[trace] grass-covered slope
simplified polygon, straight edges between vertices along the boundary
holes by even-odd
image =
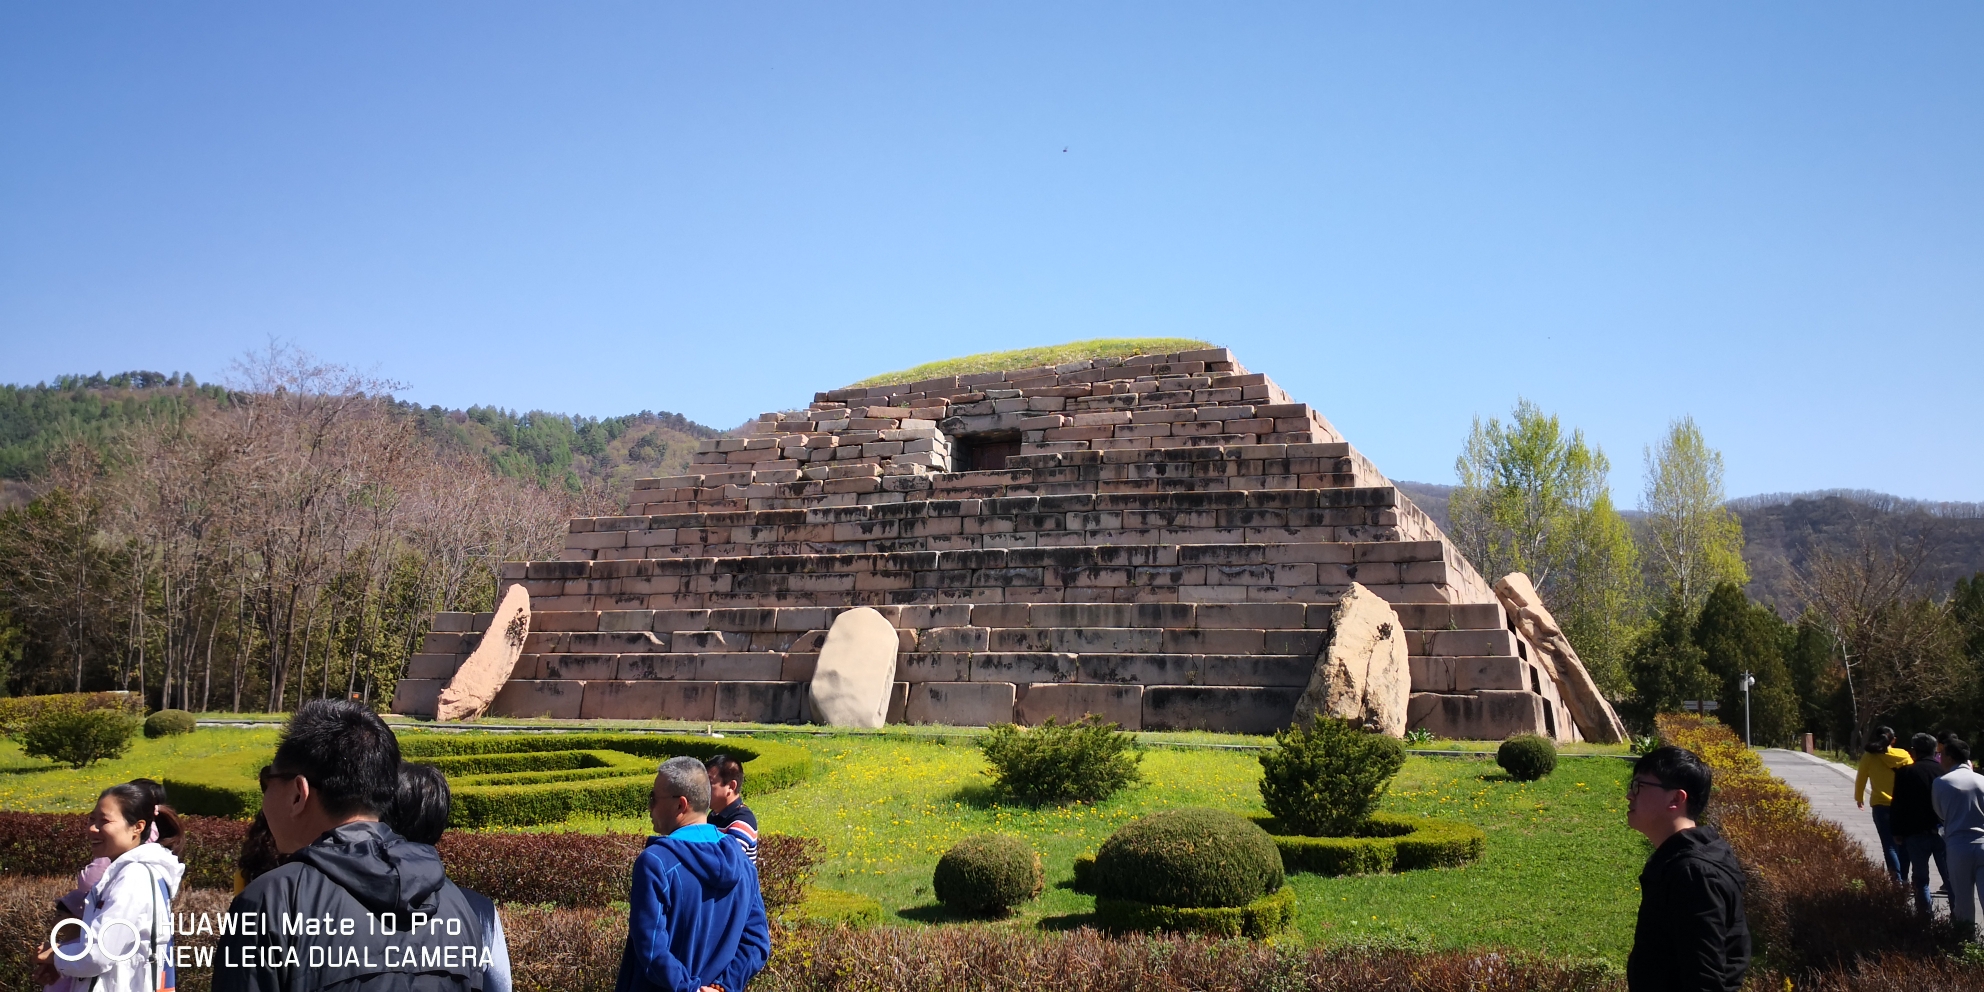
[[[903,370],[876,375],[850,385],[871,386],[957,375],[1038,367],[1088,359],[1171,353],[1213,347],[1211,343],[1202,340],[1182,338],[1111,338],[1071,342],[1063,344],[977,354],[927,363]]]

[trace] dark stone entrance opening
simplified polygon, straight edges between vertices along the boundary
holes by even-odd
[[[1014,431],[966,435],[955,438],[954,471],[973,471],[1002,470],[1007,467],[1007,458],[1020,454],[1021,440],[1019,433]]]

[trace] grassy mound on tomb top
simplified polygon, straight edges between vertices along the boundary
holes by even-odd
[[[903,370],[876,375],[850,385],[872,386],[986,372],[1029,368],[1097,358],[1125,357],[1144,354],[1165,354],[1214,347],[1207,341],[1183,338],[1108,338],[997,352],[990,352],[927,363]]]

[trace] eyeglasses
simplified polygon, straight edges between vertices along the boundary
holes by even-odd
[[[1636,777],[1631,779],[1626,789],[1626,797],[1630,800],[1636,797],[1642,789],[1650,787],[1655,789],[1668,790],[1667,786],[1657,780],[1650,780]]]
[[[265,764],[258,773],[258,779],[261,790],[266,793],[274,779],[292,779],[300,776],[300,773],[278,773],[272,764]]]

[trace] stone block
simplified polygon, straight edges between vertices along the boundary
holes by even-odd
[[[1462,693],[1484,690],[1517,690],[1530,688],[1529,667],[1522,659],[1513,656],[1489,657],[1414,656],[1410,660],[1413,692]]]
[[[1538,695],[1525,691],[1488,690],[1470,694],[1413,693],[1408,708],[1408,727],[1423,728],[1438,736],[1461,740],[1498,741],[1517,733],[1550,734],[1544,716],[1545,701]]]
[[[717,683],[688,681],[661,682],[653,681],[590,681],[584,687],[580,714],[583,719],[678,720],[707,722],[715,719]]]
[[[966,652],[918,652],[899,656],[896,671],[897,678],[905,683],[934,682],[958,682],[969,681],[971,654]]]
[[[618,668],[618,655],[608,654],[548,654],[538,656],[538,666],[535,675],[539,679],[570,680],[615,679]]]
[[[807,683],[775,681],[726,681],[718,684],[714,720],[727,722],[802,723],[807,695]]]
[[[1259,688],[1219,686],[1146,686],[1143,698],[1143,729],[1147,731],[1168,730],[1207,730],[1231,733],[1270,734],[1287,727],[1291,722],[1296,702],[1303,691],[1297,687]]]
[[[1081,654],[1099,652],[1109,653],[1154,652],[1163,650],[1163,638],[1166,631],[1155,628],[1113,627],[1078,627],[1074,628],[1054,628],[1044,631],[1050,635],[1048,650]]]
[[[419,680],[446,680],[451,679],[462,660],[460,656],[453,654],[418,654],[409,658],[403,678]]]
[[[1015,722],[1027,725],[1039,725],[1051,717],[1064,724],[1078,721],[1091,713],[1106,722],[1118,724],[1121,730],[1133,732],[1141,730],[1144,687],[1140,685],[1109,685],[1070,683],[1032,684],[1016,703]]]
[[[725,682],[734,681],[757,682],[781,681],[784,665],[783,654],[771,652],[713,652],[693,655],[697,658],[696,678],[700,680]]]
[[[610,678],[622,681],[651,680],[695,680],[698,676],[699,655],[655,653],[651,654],[626,654],[618,656],[615,672]]]
[[[1076,680],[1078,669],[1077,658],[1074,654],[1043,652],[986,652],[972,655],[970,661],[970,681],[1024,684],[1047,682],[1071,682]]]
[[[988,726],[1013,720],[1017,687],[1011,682],[983,682],[937,683],[916,683],[909,688],[904,715],[905,722],[913,724],[939,724],[961,726]]]
[[[585,683],[578,681],[552,680],[511,680],[505,684],[489,707],[488,715],[502,717],[541,717],[559,719],[578,719],[581,711]]]
[[[1507,630],[1432,630],[1423,632],[1424,654],[1432,656],[1507,656],[1516,654],[1515,636]]]
[[[446,686],[446,679],[434,679],[402,678],[396,684],[391,710],[395,714],[409,716],[432,716],[440,691]]]

